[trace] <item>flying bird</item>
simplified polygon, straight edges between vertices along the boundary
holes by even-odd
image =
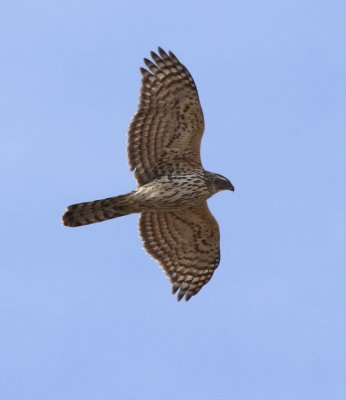
[[[222,190],[234,190],[232,183],[222,175],[210,172],[203,168],[200,156],[200,146],[204,128],[204,119],[196,86],[190,73],[174,54],[158,48],[158,53],[151,52],[152,60],[144,59],[147,69],[141,68],[142,84],[138,109],[131,122],[128,132],[128,156],[130,168],[134,173],[138,185],[136,189],[129,193],[104,199],[70,205],[62,217],[63,225],[74,227],[100,222],[134,213],[139,213],[139,229],[146,251],[158,262],[171,281],[173,295],[178,291],[177,297],[179,301],[183,298],[187,301],[198,292],[211,278],[220,261],[220,237],[218,224],[208,208],[207,199]]]

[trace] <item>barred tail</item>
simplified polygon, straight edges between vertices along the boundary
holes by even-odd
[[[65,226],[74,227],[95,223],[127,215],[133,213],[135,211],[131,203],[131,193],[127,194],[121,195],[100,200],[75,204],[68,206],[61,220]]]

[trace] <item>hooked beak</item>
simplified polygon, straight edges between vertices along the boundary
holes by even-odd
[[[234,193],[234,189],[235,189],[232,183],[230,181],[229,184],[228,190],[233,191]]]

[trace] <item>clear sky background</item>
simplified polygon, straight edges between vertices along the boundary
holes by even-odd
[[[1,228],[0,277],[0,398],[6,400],[182,399],[261,400],[344,400],[346,396],[346,156],[346,1],[263,0],[257,1],[49,1],[8,1],[1,6],[0,119]],[[206,169],[228,176],[235,186],[235,193],[221,192],[208,203],[220,223],[222,260],[210,283],[188,303],[175,301],[168,279],[144,252],[137,231],[137,215],[77,229],[64,228],[59,221],[66,205],[123,193],[134,188],[135,182],[127,167],[126,144],[127,127],[138,103],[141,59],[159,46],[174,52],[190,70],[198,87],[207,125],[201,152]]]

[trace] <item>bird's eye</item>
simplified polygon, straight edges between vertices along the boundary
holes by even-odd
[[[224,177],[220,175],[218,175],[218,178],[223,181],[226,182],[228,182],[228,180]]]

